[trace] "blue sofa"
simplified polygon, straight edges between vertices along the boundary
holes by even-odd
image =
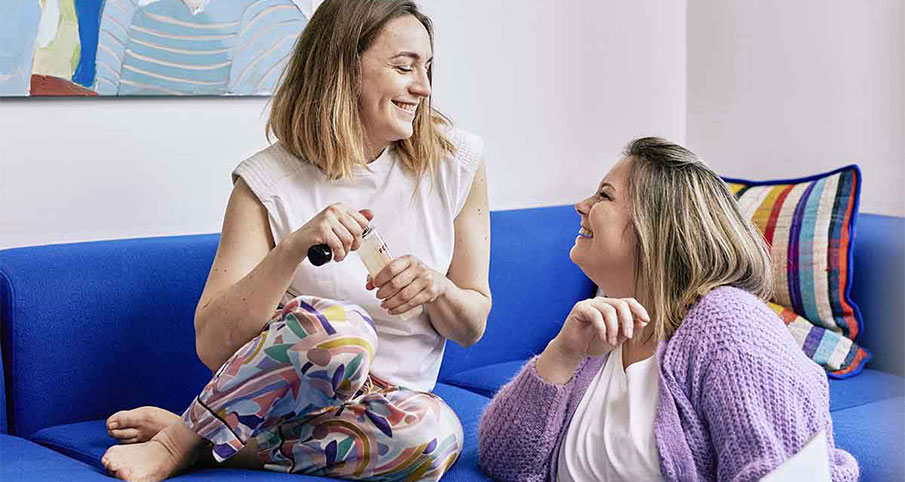
[[[0,420],[0,470],[1,480],[108,480],[99,461],[112,442],[103,426],[105,417],[118,410],[152,403],[180,413],[211,375],[197,359],[194,348],[193,313],[217,245],[217,235],[194,235],[19,248],[0,251],[0,313],[3,363]],[[465,450],[445,481],[486,480],[477,466],[477,423],[488,398],[532,355],[542,350],[575,302],[593,295],[596,287],[569,261],[568,253],[579,226],[578,218],[570,206],[492,212],[491,285],[495,301],[484,338],[468,350],[449,343],[436,391],[458,412],[465,430]],[[902,301],[905,289],[905,219],[865,214],[858,218],[853,295],[864,313],[865,330],[859,341],[875,355],[866,370],[850,379],[830,381],[832,413],[837,444],[854,454],[861,464],[863,480],[901,480],[905,474],[902,457],[905,428],[905,362],[901,345],[905,328]],[[222,469],[204,469],[177,477],[182,480],[319,480],[314,477]]]

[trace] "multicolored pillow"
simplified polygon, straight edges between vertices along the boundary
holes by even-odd
[[[795,340],[807,356],[827,370],[829,376],[833,378],[846,378],[860,372],[864,365],[871,357],[870,353],[840,333],[816,326],[790,309],[773,303],[767,303],[770,308],[777,313],[784,322]]]
[[[774,181],[753,181],[724,178],[738,201],[741,210],[759,229],[770,246],[774,277],[774,309],[786,322],[790,330],[809,357],[826,368],[832,377],[841,378],[858,374],[870,357],[868,352],[852,342],[863,329],[860,310],[850,297],[852,273],[852,243],[860,193],[861,173],[855,164],[829,172],[805,178]]]

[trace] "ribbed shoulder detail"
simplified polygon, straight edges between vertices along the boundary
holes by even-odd
[[[723,286],[712,291],[697,302],[690,310],[670,344],[695,346],[701,350],[709,351],[718,348],[744,349],[759,345],[758,340],[770,339],[776,341],[790,342],[791,338],[778,316],[761,300],[749,292],[733,287]]]
[[[453,157],[459,164],[463,166],[469,171],[473,173],[479,167],[484,156],[484,142],[481,137],[467,131],[455,127],[451,127],[442,134],[454,145],[455,149]]]
[[[241,162],[232,172],[233,183],[240,177],[245,181],[256,195],[263,201],[272,195],[274,186],[304,168],[311,166],[293,155],[277,143],[262,150]]]

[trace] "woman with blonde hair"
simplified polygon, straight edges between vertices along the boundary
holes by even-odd
[[[496,395],[483,416],[479,431],[479,461],[485,473],[505,481],[539,481],[758,480],[795,453],[815,434],[825,431],[833,481],[857,481],[859,468],[851,455],[834,447],[826,374],[798,349],[781,320],[763,302],[771,296],[770,260],[763,238],[744,217],[723,181],[689,150],[660,138],[642,138],[629,143],[622,159],[606,175],[594,195],[575,204],[582,222],[570,257],[607,295],[579,302],[573,307],[558,335]]]
[[[152,406],[119,412],[107,419],[109,433],[123,444],[109,448],[102,462],[113,475],[124,480],[161,480],[192,465],[198,457],[230,465],[353,479],[439,479],[456,460],[462,448],[462,428],[454,412],[433,393],[447,338],[467,347],[481,338],[491,304],[489,286],[489,221],[481,139],[453,128],[430,104],[433,26],[413,2],[402,0],[327,0],[320,5],[301,35],[275,94],[267,127],[278,142],[240,163],[233,173],[234,187],[227,207],[218,250],[195,314],[196,342],[199,358],[216,373],[181,417]],[[345,260],[374,231],[373,219],[391,252],[401,254],[372,276],[357,259]],[[306,261],[310,248],[326,244],[335,261],[317,267]]]

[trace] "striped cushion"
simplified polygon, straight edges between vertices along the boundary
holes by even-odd
[[[790,309],[773,303],[767,305],[782,318],[793,337],[808,357],[826,369],[832,378],[844,378],[857,374],[871,357],[870,353],[840,333],[816,326]]]
[[[774,308],[783,318],[806,353],[835,377],[849,376],[857,373],[870,356],[865,350],[852,342],[863,329],[860,311],[850,297],[852,242],[859,199],[861,175],[857,166],[852,165],[827,173],[800,179],[759,182],[735,179],[725,179],[738,201],[742,213],[754,222],[770,246],[775,285]]]

